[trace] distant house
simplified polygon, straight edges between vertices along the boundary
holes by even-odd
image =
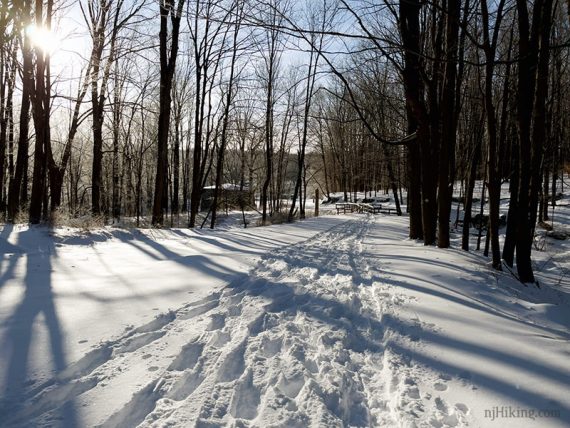
[[[240,185],[227,183],[221,185],[221,191],[218,196],[219,209],[223,209],[227,210],[232,209],[241,209],[242,205],[247,206],[250,202],[252,200],[250,191],[247,185],[243,187],[243,190],[240,190]],[[201,211],[207,211],[211,209],[214,199],[215,186],[208,186],[203,189],[201,200]]]

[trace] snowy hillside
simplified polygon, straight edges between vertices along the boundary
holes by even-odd
[[[4,226],[1,232],[0,307],[0,426],[5,427],[152,427],[224,426],[289,427],[399,426],[412,427],[562,427],[570,425],[570,278],[570,243],[548,239],[545,253],[536,254],[541,289],[524,287],[508,273],[492,273],[485,258],[477,254],[427,247],[406,238],[407,217],[358,215],[328,216],[288,225],[207,232],[182,230],[125,231],[110,228],[91,231]]]

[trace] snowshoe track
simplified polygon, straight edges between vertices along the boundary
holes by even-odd
[[[76,402],[88,403],[104,399],[106,384],[141,383],[140,370],[146,370],[146,379],[126,402],[119,405],[107,419],[98,423],[100,427],[149,426],[254,426],[321,427],[406,425],[418,418],[425,422],[417,426],[463,426],[465,409],[451,406],[438,397],[426,406],[414,379],[414,365],[391,350],[390,343],[394,336],[382,319],[406,301],[391,286],[383,284],[377,268],[370,266],[362,255],[367,231],[374,220],[370,216],[342,223],[303,242],[268,253],[247,276],[239,277],[222,291],[163,315],[113,341],[102,344],[72,365],[60,376],[30,391],[26,402],[8,422],[9,426],[32,420],[38,425],[54,423],[59,407]],[[154,354],[164,349],[179,350],[166,358]]]

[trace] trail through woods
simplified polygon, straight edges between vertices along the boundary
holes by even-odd
[[[307,239],[268,249],[246,273],[236,273],[225,287],[162,314],[143,325],[129,328],[116,337],[107,337],[68,367],[39,383],[31,381],[19,389],[5,384],[1,410],[5,426],[100,426],[105,427],[164,426],[328,426],[487,426],[491,419],[484,412],[497,406],[561,410],[560,418],[502,418],[500,426],[565,426],[570,420],[570,370],[567,363],[570,336],[564,326],[569,321],[557,311],[568,304],[567,287],[538,294],[531,290],[522,291],[506,273],[493,276],[481,258],[453,250],[437,250],[405,239],[400,218],[355,216],[330,224]]]

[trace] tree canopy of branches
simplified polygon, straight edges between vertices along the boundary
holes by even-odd
[[[570,4],[548,0],[449,0],[377,2],[354,0],[195,0],[138,0],[22,1],[0,0],[0,214],[10,223],[27,219],[32,223],[91,216],[105,222],[129,221],[161,227],[173,225],[217,227],[222,209],[237,208],[244,212],[257,209],[264,224],[283,218],[290,221],[307,216],[307,201],[317,189],[330,200],[336,194],[347,200],[389,191],[399,215],[409,215],[409,237],[430,245],[449,248],[454,227],[463,219],[461,248],[469,251],[472,219],[485,218],[478,228],[488,230],[484,253],[490,253],[493,268],[515,267],[521,283],[535,282],[531,257],[538,226],[550,218],[560,185],[569,167],[570,91]],[[501,191],[509,185],[509,212],[501,212]],[[502,249],[500,238],[501,214],[506,214],[506,231]]]

